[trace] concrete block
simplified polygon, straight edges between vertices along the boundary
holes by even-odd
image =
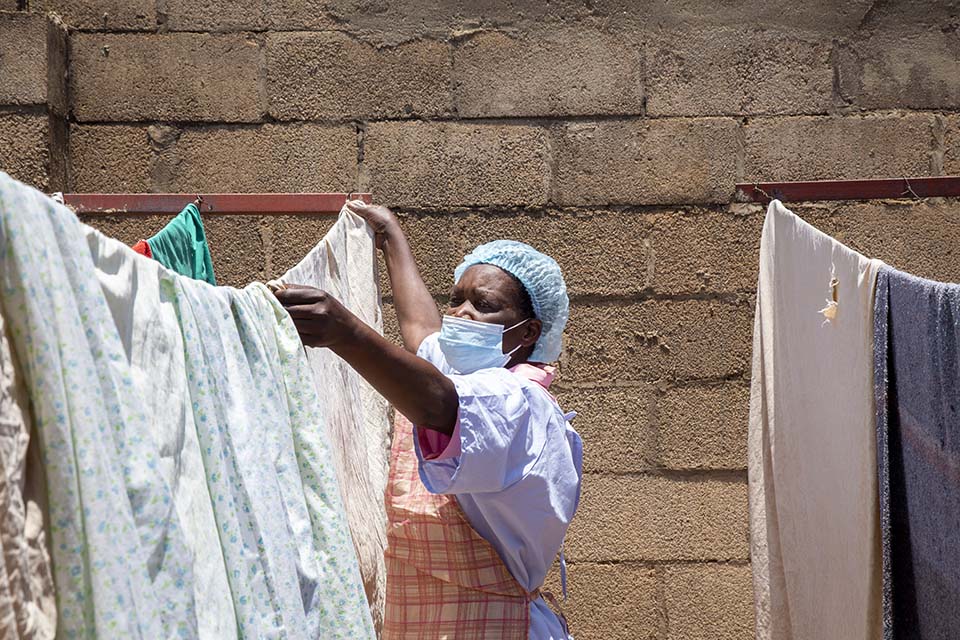
[[[270,33],[266,39],[267,62],[267,86],[271,116],[281,119],[366,118],[434,116],[451,111],[449,45],[435,40],[423,40],[387,48],[379,48],[338,32],[304,33]]]
[[[588,472],[626,473],[646,471],[655,466],[655,431],[651,428],[649,419],[653,397],[652,389],[647,385],[634,387],[595,389],[565,388],[555,391],[561,406],[566,411],[576,411],[578,415],[572,423],[584,442],[584,469]],[[564,384],[562,373],[555,384]]]
[[[55,184],[51,179],[51,162],[53,134],[48,116],[44,113],[0,113],[0,170],[21,181],[41,190],[46,190]]]
[[[745,181],[769,181],[875,178],[927,175],[931,174],[931,150],[934,140],[934,115],[910,113],[836,117],[820,117],[758,118],[745,125]]]
[[[0,11],[0,105],[46,105],[55,115],[62,116],[66,114],[66,29],[57,21],[36,13]]]
[[[259,120],[265,111],[260,79],[260,48],[255,39],[240,34],[218,35],[183,33],[159,34],[122,34],[76,33],[71,37],[71,69],[74,113],[78,121],[105,121],[172,120],[250,122]]]
[[[356,135],[352,126],[305,125],[269,125],[236,128],[230,127],[190,128],[182,131],[176,143],[174,163],[170,170],[172,176],[170,188],[187,191],[230,192],[274,192],[347,191],[356,185]]]
[[[625,295],[638,293],[648,287],[650,245],[647,239],[649,223],[644,216],[624,212],[594,211],[505,212],[491,210],[482,212],[463,211],[423,214],[401,214],[401,223],[413,249],[425,281],[435,296],[448,294],[453,283],[453,271],[465,255],[480,244],[496,239],[513,239],[526,242],[556,259],[563,270],[569,293],[573,295]]]
[[[782,32],[757,30],[752,21],[748,27],[697,29],[684,25],[677,29],[659,32],[646,49],[647,87],[647,114],[655,116],[685,116],[808,113],[827,113],[833,105],[833,75],[830,56],[832,46],[829,39]]]
[[[960,68],[955,32],[943,30],[940,24],[925,30],[905,30],[901,24],[891,31],[875,31],[847,43],[839,48],[839,91],[845,101],[862,109],[955,109],[960,107],[960,87],[956,81]]]
[[[30,0],[30,10],[36,12],[53,13],[59,16],[65,24],[74,29],[106,31],[134,31],[138,30],[149,31],[157,28],[157,15],[154,0]]]
[[[596,561],[660,561],[745,560],[749,557],[747,487],[745,483],[721,481],[672,480],[654,476],[623,476],[588,474],[584,479],[581,502],[567,537],[566,556],[574,562]]]
[[[536,205],[546,203],[549,180],[548,143],[544,131],[536,127],[504,124],[476,124],[433,122],[384,122],[369,124],[364,139],[364,160],[361,186],[371,189],[379,201],[392,206],[443,206],[497,204]]]
[[[271,216],[267,222],[268,233],[267,254],[269,258],[267,264],[267,278],[277,278],[297,264],[319,243],[337,220],[335,215],[300,216]]]
[[[730,201],[736,180],[737,134],[738,123],[734,119],[716,118],[698,118],[571,123],[559,126],[553,131],[556,172],[554,180],[554,200],[563,205],[618,204],[667,204]]]
[[[224,32],[246,30],[262,30],[267,28],[266,0],[208,0],[204,2],[192,2],[188,0],[164,0],[163,10],[159,17],[162,25],[167,29],[174,31],[197,31]],[[286,4],[282,2],[275,4]]]
[[[669,469],[746,469],[747,452],[746,448],[749,407],[749,389],[746,384],[728,383],[720,386],[702,386],[684,385],[667,390],[657,398],[657,439],[660,464]]]
[[[203,214],[203,220],[214,266],[214,271],[218,284],[239,287],[245,286],[255,280],[264,281],[268,278],[265,269],[265,254],[261,230],[262,222],[259,216],[219,216],[211,214]]]
[[[956,199],[930,199],[918,202],[907,200],[854,203],[822,203],[794,207],[801,216],[825,232],[865,255],[880,259],[890,265],[921,277],[950,282],[960,282],[960,217],[957,213]]]
[[[139,127],[119,125],[72,125],[70,139],[71,190],[78,192],[151,192],[153,188],[151,169],[155,156],[146,127]]]
[[[754,607],[752,577],[750,565],[697,564],[691,565],[668,566],[665,571],[665,591],[668,628],[667,639],[672,640],[746,640],[754,638]]]
[[[520,34],[497,32],[482,32],[453,49],[458,113],[464,117],[532,116],[544,115],[557,116],[607,114],[642,114],[644,97],[642,44],[632,37],[615,36],[607,32],[585,28],[581,25],[574,29],[548,29]]]
[[[750,299],[729,302],[716,300],[654,300],[639,303],[609,304],[595,303],[574,305],[568,326],[563,360],[564,374],[571,383],[633,380],[650,381],[665,379],[703,379],[741,375],[749,370],[754,304]]]
[[[568,600],[563,605],[563,612],[570,626],[571,633],[578,639],[631,640],[656,640],[660,638],[659,630],[666,625],[659,594],[661,581],[657,569],[632,563],[602,564],[578,563],[568,565]],[[548,578],[547,588],[559,597],[561,593],[558,572],[554,571]]]
[[[651,274],[650,284],[656,293],[683,294],[713,292],[753,291],[756,287],[759,257],[759,245],[764,213],[758,208],[744,212],[724,212],[697,210],[658,213],[651,216],[651,229],[649,239]]]
[[[47,18],[38,14],[22,12],[0,12],[0,104],[15,105],[45,105],[47,100]]]

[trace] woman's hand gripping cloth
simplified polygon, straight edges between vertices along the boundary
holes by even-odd
[[[748,450],[752,569],[754,574],[757,638],[775,640],[819,638],[878,639],[881,627],[880,548],[877,497],[872,361],[873,290],[880,262],[861,256],[801,220],[775,200],[769,205],[762,234],[754,336]],[[831,276],[838,278],[836,316],[828,323],[820,313],[825,298],[831,299]]]
[[[386,546],[386,516],[384,502],[390,444],[388,404],[358,373],[328,349],[307,347],[306,351],[326,418],[326,427],[349,524],[375,627],[379,630],[382,626],[386,581],[384,554]],[[320,242],[296,265],[280,278],[281,282],[310,285],[327,291],[367,324],[382,334],[382,319],[373,233],[363,220],[344,207],[336,223]]]
[[[875,374],[880,510],[883,550],[884,640],[955,638],[960,630],[960,545],[956,539],[960,528],[960,419],[957,414],[960,397],[960,285],[927,281],[887,267],[880,270],[877,282],[875,325]]]

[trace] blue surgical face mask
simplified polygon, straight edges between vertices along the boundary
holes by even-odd
[[[485,368],[499,368],[505,366],[513,354],[523,345],[519,345],[509,353],[503,353],[503,334],[525,323],[530,319],[524,320],[506,329],[500,324],[480,322],[445,314],[442,319],[442,327],[438,341],[440,349],[449,365],[459,374],[468,374]]]

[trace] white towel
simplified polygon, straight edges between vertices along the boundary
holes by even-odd
[[[874,283],[881,262],[865,258],[808,225],[775,200],[769,206],[762,234],[754,338],[748,450],[752,562],[755,589],[757,638],[764,640],[879,639],[881,627],[880,555],[872,375],[873,349],[872,336]],[[836,277],[837,305],[826,305],[831,314],[823,314],[825,301],[833,302],[831,275]]]

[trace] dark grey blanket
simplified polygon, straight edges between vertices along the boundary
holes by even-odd
[[[884,579],[884,639],[960,639],[960,415],[960,286],[925,280],[885,267],[878,273],[874,322],[878,468]]]

